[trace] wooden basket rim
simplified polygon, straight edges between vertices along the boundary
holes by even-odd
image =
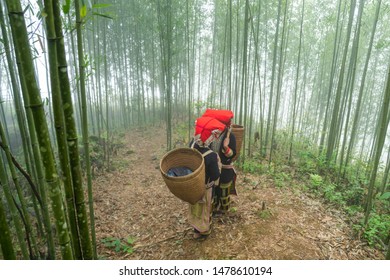
[[[200,170],[204,164],[204,159],[201,153],[197,150],[193,148],[185,147],[179,147],[181,148],[176,148],[166,153],[160,161],[160,169],[161,173],[164,177],[168,178],[173,181],[181,181],[189,179],[192,177],[197,176]],[[172,154],[177,152],[181,150],[184,150],[194,152],[198,155],[196,156],[200,156],[202,162],[201,163],[197,169],[192,171],[193,172],[187,175],[177,177],[169,176],[162,168],[162,164],[163,160],[172,155]]]

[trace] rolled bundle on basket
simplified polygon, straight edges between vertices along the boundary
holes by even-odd
[[[178,148],[166,153],[160,161],[160,171],[165,183],[172,194],[184,201],[194,204],[202,198],[205,192],[205,169],[204,160],[201,153],[194,149],[190,148]],[[193,172],[184,176],[173,177],[168,175],[169,170],[178,167],[184,167],[189,169]]]
[[[231,131],[234,135],[236,139],[236,154],[232,160],[233,161],[234,161],[239,157],[242,144],[245,130],[243,126],[235,124],[232,124],[231,127]]]
[[[202,117],[209,117],[214,118],[226,125],[229,126],[231,125],[231,121],[234,116],[233,112],[230,110],[212,109],[206,109]]]

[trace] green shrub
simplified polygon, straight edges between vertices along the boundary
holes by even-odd
[[[317,170],[317,160],[315,155],[310,152],[300,152],[299,155],[299,164],[298,168],[300,172],[305,173],[315,173]]]
[[[364,193],[364,188],[359,184],[349,184],[344,191],[344,198],[346,202],[347,205],[360,205],[363,203]]]
[[[264,173],[264,168],[262,164],[260,162],[252,160],[245,160],[245,161],[242,165],[242,170],[249,173],[256,174],[254,173],[260,174]]]
[[[349,216],[356,216],[357,214],[362,212],[363,210],[361,206],[353,205],[345,207],[345,209]]]
[[[310,178],[311,186],[316,189],[317,189],[323,185],[323,180],[322,176],[321,176],[317,174],[310,174]]]
[[[132,246],[135,241],[132,237],[128,237],[127,239],[122,241],[121,239],[112,237],[106,237],[108,238],[104,238],[101,240],[103,244],[107,247],[112,249],[116,252],[120,252],[129,253],[129,254],[133,253],[133,248]]]
[[[336,186],[333,184],[327,184],[323,189],[324,196],[326,200],[332,203],[334,203],[341,206],[345,204],[345,202],[341,192],[337,191],[336,190]]]
[[[279,172],[274,175],[274,181],[276,186],[279,187],[284,187],[286,184],[287,183],[291,181],[291,179],[290,175],[284,172]]]
[[[366,239],[370,246],[374,246],[378,243],[378,239],[382,240],[383,243],[388,242],[389,235],[390,229],[390,216],[388,215],[379,215],[376,213],[372,213],[370,218],[369,219],[365,230],[362,236]]]

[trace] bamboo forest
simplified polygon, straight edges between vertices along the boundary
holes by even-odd
[[[386,0],[42,0],[0,0],[0,245],[0,259],[23,260],[81,259],[118,260],[242,260],[259,259],[282,260],[390,260],[390,2]],[[243,128],[234,164],[236,194],[229,195],[229,210],[208,216],[211,234],[205,235],[190,224],[188,203],[178,198],[168,187],[162,169],[164,156],[173,151],[190,149],[190,142],[195,140],[195,127],[207,109],[233,113],[232,124]],[[201,165],[207,169],[207,157],[203,155]]]

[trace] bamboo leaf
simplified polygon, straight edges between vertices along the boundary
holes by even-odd
[[[80,14],[81,18],[84,18],[87,14],[87,6],[85,5],[83,5],[80,10]]]
[[[105,18],[114,19],[113,17],[107,14],[98,13],[94,12],[93,15],[100,16]]]
[[[112,6],[112,4],[96,4],[92,5],[93,10],[94,9],[101,8],[106,8]]]
[[[25,14],[28,9],[29,9],[30,5],[27,5],[25,9],[24,9],[22,13]]]
[[[66,0],[65,4],[63,6],[62,4],[62,9],[64,14],[68,14],[70,10],[71,1],[70,0]]]
[[[390,192],[385,192],[387,193],[382,194],[379,199],[382,200],[386,200],[390,198]]]

